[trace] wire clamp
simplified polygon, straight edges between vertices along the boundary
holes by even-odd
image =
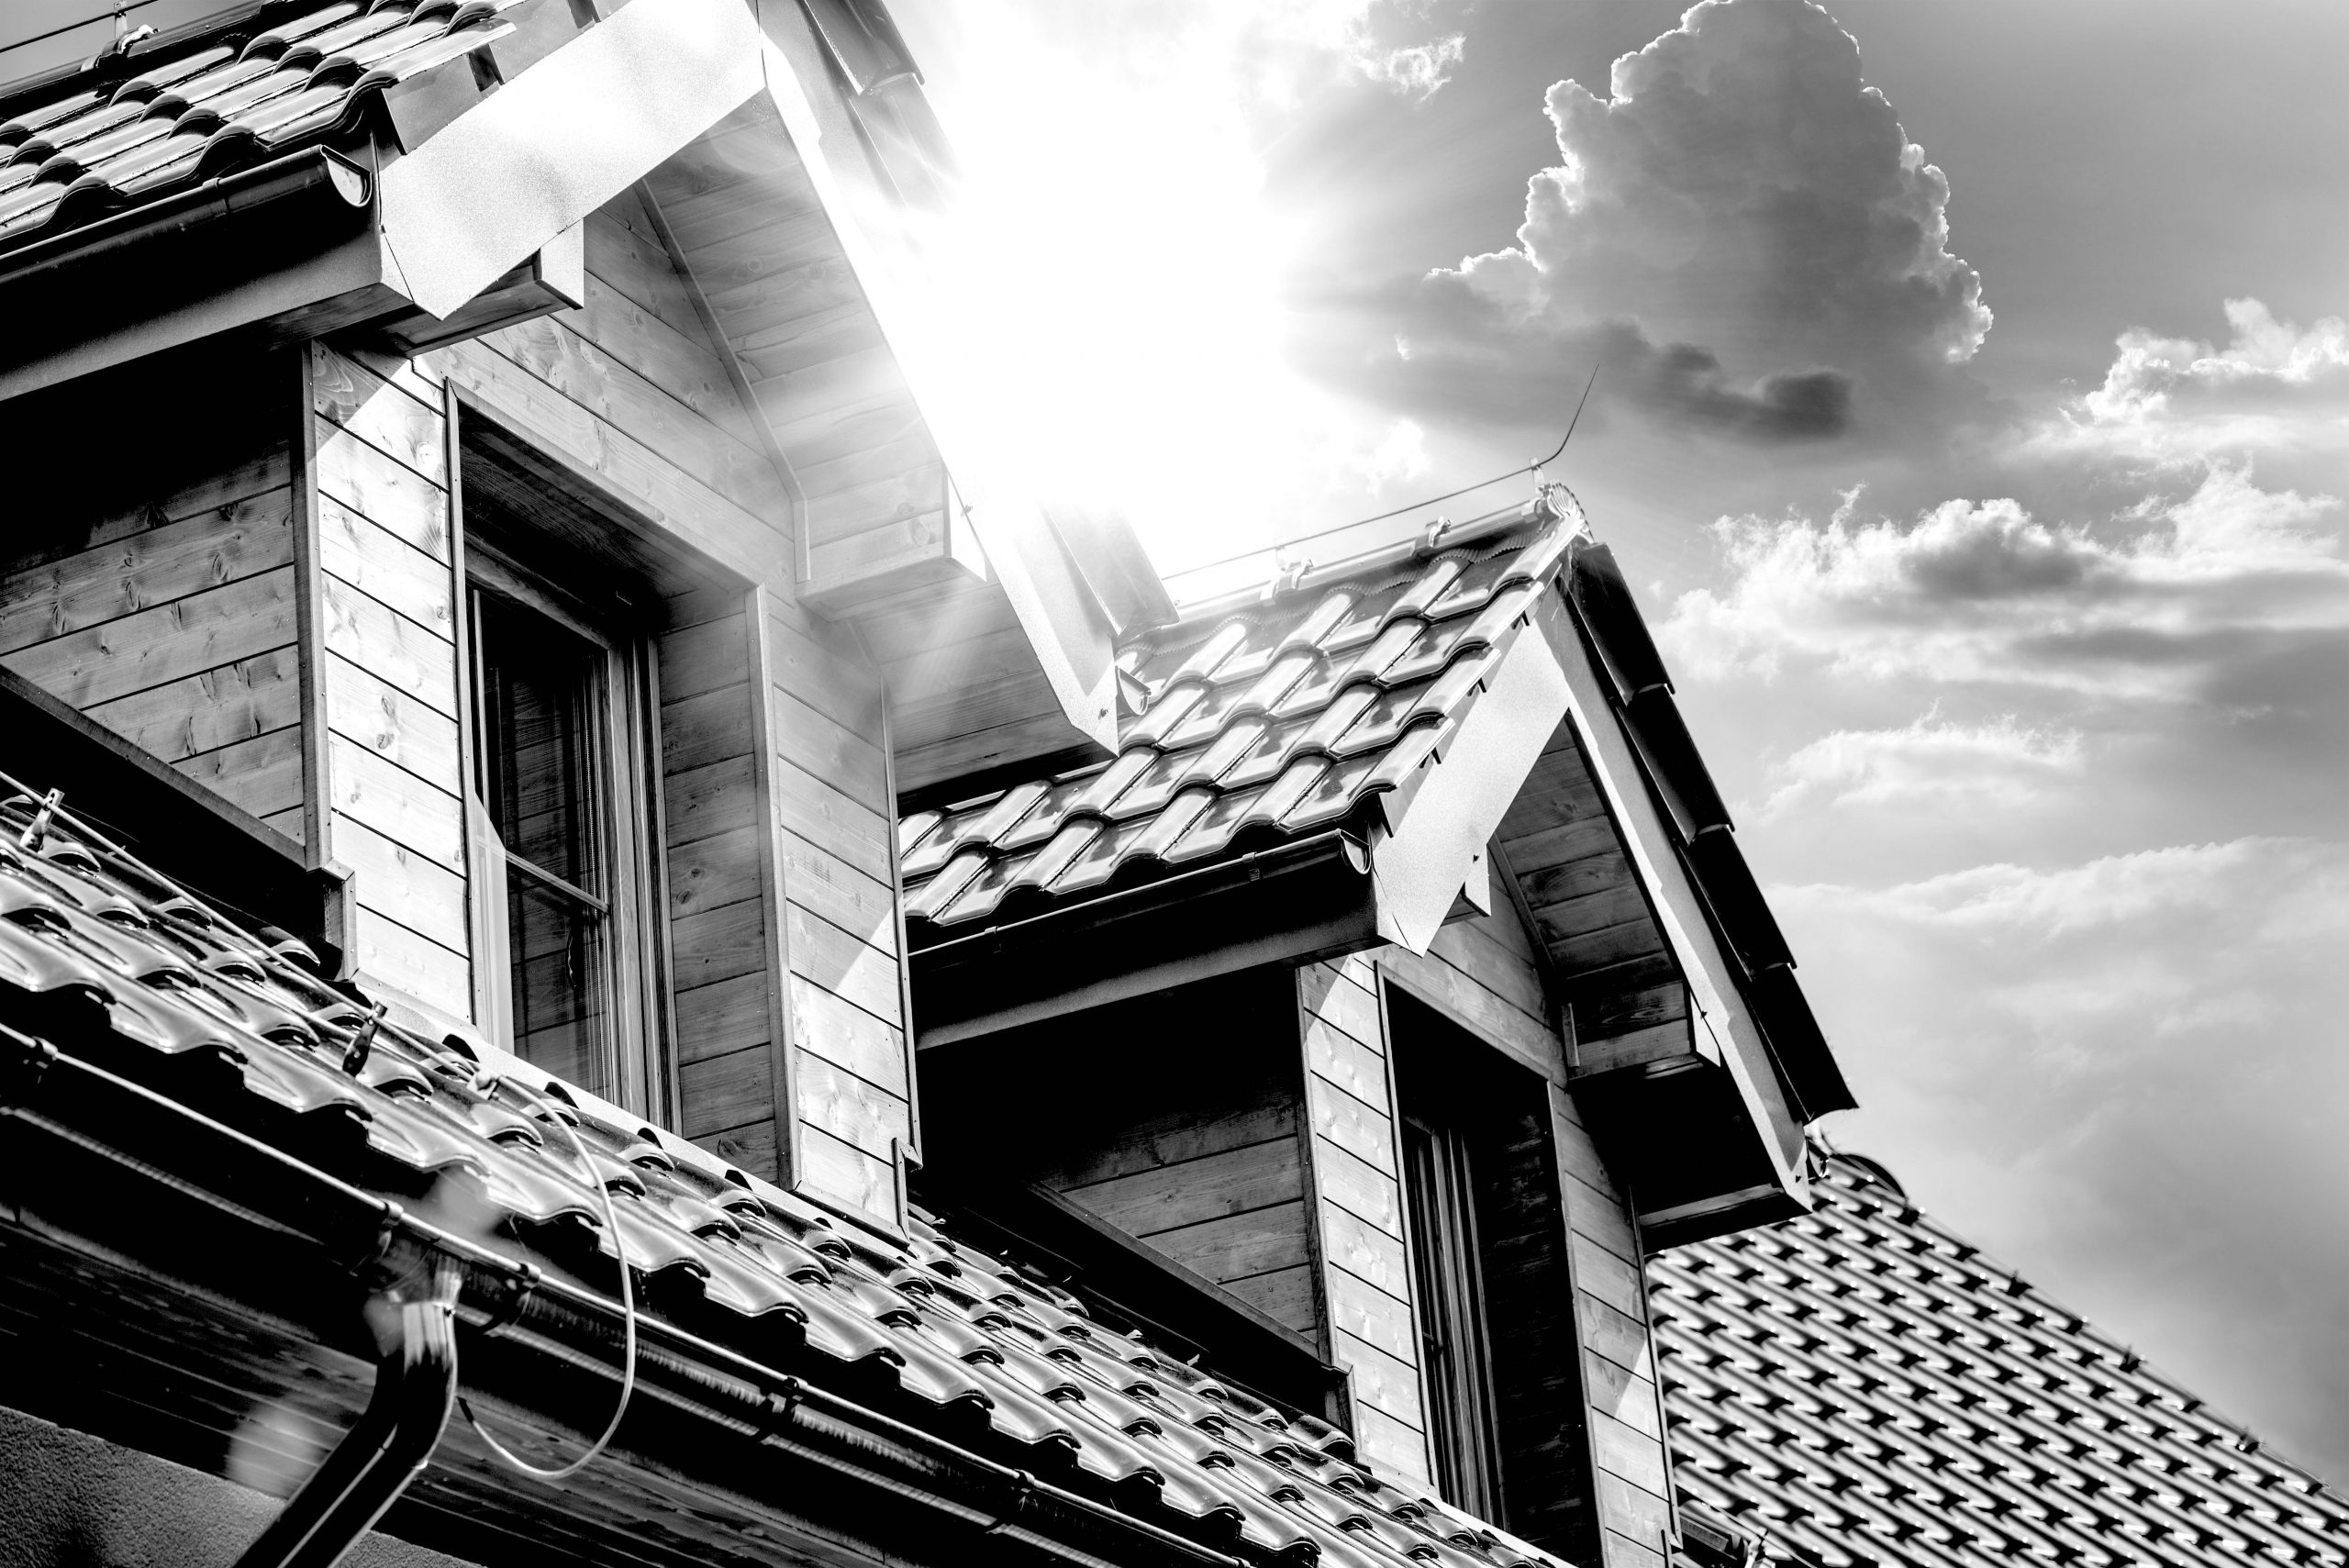
[[[501,1284],[489,1308],[489,1316],[479,1330],[484,1337],[496,1336],[518,1322],[525,1307],[534,1295],[544,1276],[538,1266],[527,1262],[520,1262],[509,1272],[497,1276]]]
[[[792,1425],[796,1412],[804,1398],[805,1384],[795,1375],[782,1378],[776,1387],[763,1393],[760,1420],[754,1441],[763,1442],[776,1437]]]
[[[991,1535],[1008,1527],[1026,1510],[1037,1493],[1038,1485],[1033,1474],[1025,1470],[1017,1470],[1008,1479],[1010,1494],[1009,1498],[996,1518],[983,1528],[982,1534]]]
[[[57,1047],[46,1040],[6,1030],[0,1032],[10,1045],[17,1046],[5,1073],[0,1073],[0,1116],[25,1107],[38,1092],[49,1070],[61,1054]]]
[[[48,792],[36,813],[17,841],[19,849],[28,852],[38,852],[48,836],[64,795],[61,789],[52,788]]]
[[[381,1026],[387,1013],[388,1004],[377,1003],[370,1016],[358,1026],[347,1047],[340,1068],[349,1075],[356,1077],[365,1066]]]

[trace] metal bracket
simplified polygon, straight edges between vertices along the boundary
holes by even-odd
[[[0,1026],[0,1047],[9,1048],[6,1063],[0,1065],[0,1116],[11,1113],[27,1106],[38,1092],[49,1070],[61,1052],[50,1042]]]

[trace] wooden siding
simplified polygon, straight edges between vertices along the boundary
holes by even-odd
[[[303,836],[302,706],[297,647],[291,440],[297,427],[295,366],[282,357],[220,378],[229,391],[223,405],[192,413],[182,439],[106,441],[97,473],[51,473],[38,513],[17,520],[0,573],[0,662],[295,840]],[[15,409],[11,429],[29,462],[58,458],[39,432],[40,415]],[[56,400],[60,422],[73,420],[82,404],[110,395],[104,388],[67,388]],[[106,428],[97,406],[80,412],[91,430]]]
[[[890,577],[912,564],[955,570],[942,550],[948,528],[945,473],[923,422],[809,176],[775,122],[773,107],[762,101],[748,106],[657,170],[646,185],[739,365],[770,431],[794,470],[808,518],[799,574],[812,584],[841,586]]]
[[[1669,1465],[1639,1245],[1624,1197],[1609,1178],[1588,1133],[1562,1084],[1547,1084],[1553,1144],[1567,1223],[1573,1304],[1580,1347],[1583,1398],[1604,1563],[1609,1568],[1649,1568],[1665,1562],[1671,1517]]]
[[[1105,1126],[1080,1153],[1041,1177],[1043,1184],[1284,1325],[1311,1337],[1319,1315],[1304,1199],[1302,1151],[1295,1086],[1275,1077],[1232,1086],[1169,1084],[1176,1103],[1152,1105],[1150,1114]]]
[[[358,973],[460,1018],[473,1011],[459,730],[462,704],[446,418],[436,379],[429,371],[310,349],[317,549],[315,568],[325,739],[322,802],[326,852],[356,872]]]
[[[901,1150],[912,1144],[910,1073],[896,939],[892,807],[883,754],[882,682],[852,640],[796,604],[797,548],[792,502],[759,428],[640,194],[631,190],[587,219],[585,305],[426,356],[472,406],[650,525],[656,545],[763,589],[753,617],[745,593],[674,582],[659,663],[670,937],[681,1131],[738,1164],[895,1224],[902,1214]]]
[[[754,630],[749,594],[712,595],[690,590],[669,597],[668,627],[655,645],[662,752],[664,858],[680,1131],[760,1177],[779,1180],[782,1147],[776,1136],[774,925],[762,863],[760,747],[754,689]]]
[[[1297,995],[1304,1048],[1313,1201],[1329,1312],[1327,1356],[1352,1374],[1356,1439],[1367,1459],[1425,1481],[1432,1474],[1427,1434],[1395,1128],[1393,1078],[1376,970],[1369,957],[1357,956],[1297,971]]]
[[[1687,994],[1569,721],[1555,732],[1499,830],[1499,858],[1547,952],[1572,1028],[1575,1070],[1583,1073],[1690,1053]]]

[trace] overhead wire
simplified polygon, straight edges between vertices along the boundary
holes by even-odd
[[[584,1181],[599,1194],[606,1229],[619,1264],[619,1297],[623,1320],[623,1374],[617,1402],[606,1427],[588,1448],[569,1462],[556,1466],[540,1466],[518,1456],[487,1431],[462,1393],[456,1401],[468,1424],[495,1459],[517,1473],[548,1483],[563,1481],[583,1470],[608,1448],[629,1407],[638,1375],[638,1315],[634,1299],[632,1273],[608,1182],[597,1176],[585,1138],[577,1128],[565,1121],[551,1099],[525,1082],[483,1068],[472,1074],[473,1087],[487,1098],[502,1086],[518,1091],[548,1122],[560,1127],[570,1137]]]
[[[117,20],[128,13],[160,2],[160,0],[126,0],[125,4],[110,7],[33,36],[0,45],[0,54],[48,40],[102,21]]]
[[[1595,364],[1558,445],[1546,456],[1524,466],[1510,468],[1486,479],[1438,495],[1423,498],[1378,514],[1324,528],[1170,573],[1174,577],[1195,575],[1260,553],[1283,551],[1297,544],[1391,519],[1481,490],[1524,474],[1536,474],[1561,456],[1570,441],[1598,374],[1599,366]]]

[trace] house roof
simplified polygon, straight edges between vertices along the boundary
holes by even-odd
[[[1775,1227],[1675,1249],[1651,1259],[1649,1276],[1677,1485],[1762,1539],[1767,1562],[1971,1568],[2031,1561],[2092,1565],[2340,1564],[2349,1562],[2349,1500],[2276,1454],[2115,1341],[1917,1209],[1882,1167],[1854,1155],[1819,1152],[1814,1212]]]
[[[486,1048],[431,1040],[370,1017],[362,998],[317,980],[300,944],[246,929],[74,822],[21,795],[0,805],[0,1018],[173,1101],[201,1095],[206,1112],[353,1185],[430,1214],[485,1216],[488,1247],[567,1280],[598,1280],[597,1256],[622,1257],[650,1282],[639,1302],[684,1293],[698,1301],[692,1332],[731,1324],[728,1349],[850,1397],[893,1378],[900,1419],[923,1416],[954,1441],[981,1416],[993,1442],[1035,1473],[1130,1513],[1144,1497],[1152,1520],[1243,1558],[1372,1568],[1553,1563],[1545,1555],[1466,1519],[1357,1460],[1346,1433],[1311,1418],[1292,1416],[1089,1318],[1077,1299],[915,1218],[900,1239],[855,1226]],[[573,1106],[565,1116],[613,1202],[618,1235],[604,1231],[601,1197],[580,1177],[571,1138],[551,1136],[542,1112],[476,1079],[481,1062]],[[20,1073],[6,1108],[39,1107],[41,1092]],[[60,1018],[103,1018],[69,1031]]]
[[[1451,545],[1438,536],[1409,550],[1286,584],[1122,641],[1118,659],[1127,717],[1112,761],[904,818],[899,827],[901,870],[915,941],[954,933],[1333,828],[1387,824],[1436,765],[1531,609],[1564,562],[1580,520],[1539,502]]]
[[[525,0],[339,0],[338,4],[243,6],[221,18],[99,57],[77,72],[0,91],[0,252],[12,250],[355,130],[369,100],[387,87],[515,31],[500,16]]]

